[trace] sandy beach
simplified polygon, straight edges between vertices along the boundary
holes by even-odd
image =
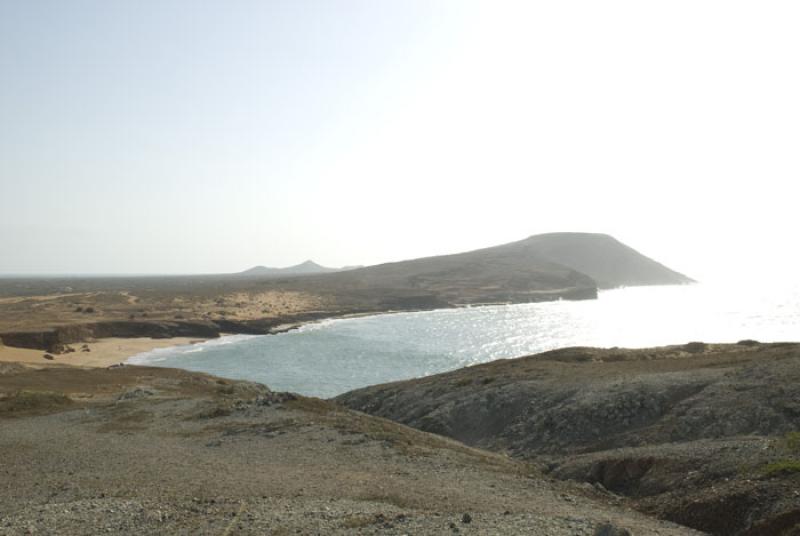
[[[104,367],[123,362],[134,355],[159,348],[190,344],[203,341],[201,339],[181,337],[164,339],[138,338],[109,338],[87,343],[89,352],[80,351],[84,343],[79,343],[72,345],[77,351],[65,354],[53,355],[54,359],[50,360],[43,358],[46,352],[39,350],[19,348],[0,345],[0,362],[19,362],[34,365],[46,366],[55,364],[60,365],[69,365],[85,367]]]

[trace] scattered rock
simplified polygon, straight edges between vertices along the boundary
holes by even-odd
[[[594,532],[594,536],[631,536],[631,533],[627,529],[618,527],[611,523],[603,523],[596,528]]]
[[[155,395],[155,392],[149,389],[138,387],[131,390],[126,391],[119,395],[117,398],[118,401],[123,401],[140,399],[149,397]]]
[[[279,393],[276,393],[261,397],[257,398],[257,405],[268,406],[275,404],[279,404],[290,401],[296,400],[297,396],[291,393],[287,392],[283,392]]]
[[[66,353],[66,350],[67,346],[63,344],[59,343],[55,343],[50,345],[47,349],[48,353],[55,354],[61,354]]]

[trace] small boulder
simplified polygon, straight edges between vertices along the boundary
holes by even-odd
[[[48,353],[45,353],[43,356],[44,359],[49,360],[54,360],[54,356]]]

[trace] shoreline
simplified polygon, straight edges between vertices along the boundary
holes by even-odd
[[[145,364],[132,364],[127,361],[137,355],[160,349],[198,344],[229,336],[242,335],[242,333],[226,332],[215,338],[186,337],[151,338],[147,337],[117,337],[99,338],[90,342],[77,342],[70,345],[75,348],[74,352],[54,354],[42,349],[28,348],[4,345],[0,341],[0,363],[19,363],[38,368],[61,366],[89,368],[105,368],[115,365],[124,364],[128,366],[149,366]],[[258,336],[277,335],[296,330],[304,326],[331,320],[377,316],[409,311],[388,310],[384,311],[336,314],[326,317],[302,321],[288,322],[273,327],[268,332],[254,335]],[[52,360],[44,358],[45,354],[53,356]],[[81,351],[84,346],[89,348],[89,352]]]
[[[221,337],[246,334],[260,336],[284,334],[306,326],[332,320],[341,320],[408,313],[430,312],[447,310],[515,305],[522,305],[532,303],[552,303],[561,299],[530,302],[521,302],[507,301],[464,304],[452,304],[447,307],[408,309],[393,309],[350,312],[332,311],[324,316],[305,318],[298,320],[288,317],[286,322],[273,325],[262,333],[228,330],[220,333],[218,337],[185,336],[157,338],[145,337],[99,337],[88,342],[80,341],[69,344],[75,348],[74,352],[54,354],[42,349],[3,345],[0,339],[0,363],[19,363],[40,368],[55,366],[68,366],[98,368],[104,368],[120,364],[131,366],[148,366],[144,364],[129,364],[128,360],[137,355],[158,349],[190,345],[214,340]],[[53,360],[44,359],[45,354],[53,355]],[[89,352],[80,351],[85,346],[89,348]]]
[[[145,364],[132,364],[127,361],[137,355],[159,349],[197,344],[228,336],[242,335],[244,333],[226,332],[216,338],[186,337],[153,338],[145,337],[117,337],[99,338],[90,342],[77,342],[70,345],[75,348],[74,352],[53,354],[41,349],[17,347],[0,344],[0,363],[20,363],[38,368],[61,366],[92,368],[106,368],[114,365],[123,364],[130,366],[149,366]],[[341,314],[333,313],[329,316],[298,321],[291,321],[271,327],[266,333],[252,334],[258,336],[279,335],[294,331],[307,325],[312,325],[331,320],[342,320],[404,313],[425,312],[465,308],[465,304],[446,308],[405,310],[396,310],[392,309],[381,311],[357,312]],[[490,304],[475,304],[470,306],[508,305],[511,303],[492,303]],[[44,359],[45,353],[53,356],[52,360]],[[84,345],[89,348],[88,352],[80,351]]]
[[[186,337],[151,338],[147,337],[117,337],[99,338],[90,342],[77,342],[70,345],[75,348],[74,352],[54,354],[42,349],[28,348],[4,345],[0,341],[0,363],[19,363],[38,368],[61,366],[92,368],[106,368],[114,365],[123,364],[130,366],[148,366],[144,364],[132,364],[127,361],[137,355],[159,349],[197,344],[229,336],[242,335],[242,333],[226,332],[215,338]],[[384,311],[353,313],[343,315],[336,314],[326,317],[302,321],[288,322],[275,326],[265,333],[252,335],[260,336],[277,335],[296,330],[304,326],[331,320],[376,316],[408,311],[388,310]],[[45,354],[53,356],[52,360],[44,358]],[[81,351],[84,346],[89,348],[89,352]]]
[[[43,327],[28,327],[0,332],[0,350],[4,347],[35,350],[57,355],[64,353],[64,347],[87,344],[91,341],[98,341],[110,339],[136,339],[140,338],[165,339],[183,338],[210,339],[227,334],[266,335],[284,333],[305,325],[327,320],[391,314],[518,304],[543,303],[566,300],[579,301],[598,298],[596,293],[590,297],[548,293],[535,299],[464,303],[451,303],[443,302],[413,306],[390,307],[386,305],[374,308],[348,308],[336,310],[309,310],[276,316],[235,319],[220,318],[216,319],[174,319],[160,318],[127,320],[111,318]],[[21,359],[30,360],[30,356],[21,355]]]
[[[136,355],[157,349],[175,346],[180,346],[204,342],[209,339],[187,337],[163,338],[162,339],[142,338],[106,338],[91,342],[74,344],[76,351],[62,354],[52,354],[53,360],[44,359],[46,351],[37,349],[20,348],[0,345],[0,362],[13,363],[22,363],[26,365],[38,367],[65,366],[96,368],[104,368],[126,362],[130,358]],[[89,352],[81,351],[84,344],[89,348]]]

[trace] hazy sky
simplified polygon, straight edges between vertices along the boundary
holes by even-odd
[[[734,270],[798,270],[798,183],[800,168],[800,5],[795,1],[546,2],[462,1],[85,1],[0,1],[0,273],[101,272],[156,273],[237,271],[256,264],[289,265],[311,258],[326,265],[365,264],[478,248],[560,229],[606,232],[674,268],[703,279]]]

